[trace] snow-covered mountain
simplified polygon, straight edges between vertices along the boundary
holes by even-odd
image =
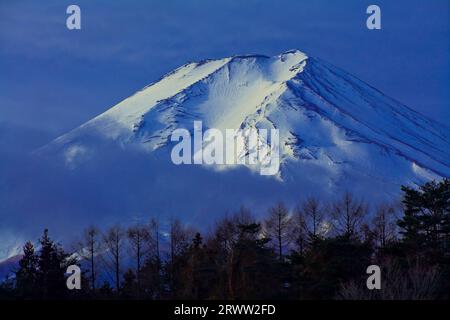
[[[168,74],[91,120],[36,151],[31,160],[20,164],[20,170],[4,177],[8,188],[2,191],[2,210],[11,214],[4,216],[0,228],[0,260],[9,259],[19,248],[14,239],[36,240],[44,228],[48,228],[55,238],[63,241],[77,237],[82,229],[91,224],[102,227],[114,223],[128,224],[138,221],[148,221],[149,216],[158,216],[162,222],[175,216],[200,227],[206,226],[227,212],[244,205],[251,208],[255,214],[264,214],[268,207],[281,200],[291,207],[307,196],[315,196],[323,200],[332,200],[348,191],[369,202],[397,200],[401,184],[416,185],[432,179],[450,176],[450,128],[435,122],[396,101],[351,75],[327,63],[310,57],[299,51],[289,51],[273,57],[259,55],[243,56],[189,63]],[[194,120],[202,120],[204,130],[211,128],[223,129],[254,128],[278,129],[280,134],[280,170],[276,176],[261,176],[253,165],[216,166],[206,165],[174,165],[170,156],[174,143],[169,139],[174,129],[185,128],[192,132]],[[241,155],[247,152],[247,145],[239,145]]]
[[[399,185],[421,183],[426,180],[450,175],[450,128],[431,120],[383,94],[355,77],[329,64],[310,57],[295,49],[273,57],[259,55],[239,56],[217,60],[208,60],[187,64],[177,69],[74,130],[60,137],[39,152],[59,156],[69,168],[74,169],[93,158],[100,144],[112,142],[123,147],[134,145],[147,154],[171,147],[170,136],[175,128],[185,128],[192,131],[194,120],[202,120],[204,128],[217,128],[222,130],[230,128],[275,128],[280,130],[281,160],[280,174],[276,178],[286,183],[319,193],[333,195],[340,190],[349,189],[363,193],[376,192],[381,198],[398,194]],[[217,175],[226,174],[227,170],[221,170]],[[171,161],[168,157],[159,161]]]

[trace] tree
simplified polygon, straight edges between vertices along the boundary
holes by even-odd
[[[7,278],[0,282],[0,300],[12,300],[18,296],[18,295],[17,294],[18,290],[14,287],[14,279],[10,278]],[[20,297],[25,298],[24,294],[23,296],[19,296]],[[31,297],[30,295],[27,297]]]
[[[113,288],[111,287],[109,282],[108,281],[104,281],[102,285],[98,288],[99,298],[104,299],[112,299],[114,296]]]
[[[137,288],[137,293],[138,297],[140,296],[141,284],[141,275],[142,263],[145,257],[149,250],[150,233],[147,226],[135,226],[130,228],[129,228],[127,233],[131,248],[135,255],[136,263],[136,269],[135,273]]]
[[[436,254],[441,255],[450,253],[450,179],[445,179],[440,182],[431,181],[415,189],[402,185],[404,212],[404,217],[398,221],[398,225],[401,229],[400,233],[403,235],[403,240],[409,247],[415,251],[432,251]]]
[[[150,227],[149,225],[150,230],[150,234],[151,250],[150,255],[154,257],[159,262],[157,263],[161,263],[160,246],[160,226],[158,221],[154,218],[152,218],[150,222]]]
[[[43,235],[39,241],[40,243],[40,249],[37,262],[38,266],[38,284],[42,294],[41,297],[45,299],[57,299],[64,297],[67,292],[67,289],[65,281],[65,273],[69,265],[75,264],[75,260],[70,258],[70,254],[66,254],[60,245],[54,243],[49,236],[46,228]]]
[[[203,238],[202,238],[200,233],[198,231],[195,235],[195,236],[192,241],[193,247],[196,249],[200,248],[201,245],[203,241]]]
[[[319,201],[315,198],[308,198],[303,204],[301,208],[297,209],[298,214],[302,214],[304,218],[303,221],[303,226],[302,226],[309,236],[310,239],[314,239],[320,236],[323,236],[326,231],[324,229],[325,215],[325,211],[322,207]]]
[[[158,219],[152,218],[149,224],[149,241],[150,247],[143,267],[142,276],[143,278],[141,282],[144,282],[144,289],[146,295],[152,298],[160,298],[163,290],[162,289],[163,278],[162,271],[162,262],[160,248],[160,225]]]
[[[96,227],[92,226],[88,228],[84,231],[83,238],[78,245],[78,254],[83,258],[89,261],[90,269],[90,277],[91,288],[94,292],[96,288],[96,278],[97,274],[96,269],[96,258],[101,252],[102,247],[101,242],[99,238],[100,234],[99,230]]]
[[[372,221],[372,229],[376,244],[380,249],[384,249],[388,245],[395,241],[397,237],[396,214],[394,206],[386,205],[380,205],[377,210],[375,215]]]
[[[168,267],[168,278],[169,282],[170,290],[172,297],[176,297],[178,294],[181,286],[183,274],[181,272],[185,263],[186,263],[186,258],[185,254],[189,247],[190,239],[193,232],[182,224],[180,220],[176,219],[172,219],[170,226],[169,234],[170,244],[170,259]]]
[[[36,297],[38,289],[38,264],[37,266],[38,259],[35,253],[34,245],[29,241],[23,246],[23,256],[19,263],[19,268],[16,274],[16,289],[19,297],[27,299],[34,298]]]
[[[215,252],[207,248],[203,241],[201,234],[197,231],[188,249],[185,254],[186,258],[185,257],[186,262],[183,266],[182,275],[183,275],[182,280],[181,297],[187,299],[206,299],[214,297],[214,289],[218,283],[216,266],[214,260]]]
[[[263,236],[261,230],[261,224],[257,223],[251,223],[247,224],[238,224],[239,234],[238,238],[233,248],[233,253],[230,262],[231,271],[229,277],[229,290],[231,299],[264,299],[276,296],[281,288],[280,271],[276,269],[276,265],[282,265],[274,263],[277,261],[273,250],[267,247],[269,239]]]
[[[440,182],[432,181],[427,183],[417,188],[413,188],[402,186],[403,196],[404,216],[397,222],[402,236],[403,253],[410,256],[417,256],[426,258],[429,264],[437,264],[442,274],[440,285],[440,294],[445,298],[450,297],[450,179],[444,179]]]
[[[116,293],[118,294],[120,290],[121,266],[122,252],[123,248],[124,232],[122,228],[118,226],[112,226],[106,233],[103,237],[104,243],[107,250],[106,254],[109,256],[109,260],[106,261],[107,266],[113,272],[115,281]]]
[[[345,236],[350,238],[359,236],[360,228],[363,222],[366,215],[367,211],[366,205],[360,201],[354,200],[350,193],[346,192],[342,200],[334,203],[332,209],[333,225],[339,235]]]
[[[190,250],[188,252],[188,258],[191,262],[196,261],[193,267],[191,264],[193,272],[192,278],[196,281],[193,285],[193,292],[198,291],[192,295],[197,295],[202,298],[225,299],[232,299],[233,295],[233,266],[235,262],[235,246],[238,241],[241,234],[239,226],[257,222],[248,208],[241,206],[239,210],[230,216],[226,214],[223,218],[217,221],[214,228],[207,237],[201,239],[201,243],[196,250],[196,246],[200,241],[199,237],[194,237]]]
[[[138,290],[139,290],[137,282],[137,278],[135,274],[132,269],[128,269],[124,274],[124,281],[122,289],[122,296],[125,298],[130,299],[134,299],[135,297],[139,297],[139,295]]]
[[[302,271],[303,275],[302,288],[303,298],[310,299],[330,299],[334,298],[341,283],[347,282],[361,275],[365,275],[366,268],[371,264],[371,257],[373,252],[370,246],[356,238],[343,235],[331,238],[317,239],[314,247],[307,252],[303,261],[304,266]]]
[[[275,206],[269,209],[269,216],[265,223],[265,233],[266,237],[270,238],[275,244],[277,248],[278,256],[280,262],[284,261],[283,260],[283,249],[288,246],[292,239],[293,226],[292,219],[290,215],[288,210],[283,203],[280,202]]]

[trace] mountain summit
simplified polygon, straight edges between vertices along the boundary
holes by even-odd
[[[280,134],[280,172],[274,179],[280,184],[279,193],[294,190],[298,193],[322,194],[332,196],[344,190],[367,194],[377,194],[377,198],[387,198],[397,195],[401,184],[415,185],[431,179],[450,176],[450,132],[449,128],[426,117],[378,91],[362,81],[340,69],[296,50],[292,50],[276,56],[251,55],[189,63],[167,74],[158,81],[144,88],[93,119],[42,148],[39,153],[60,158],[69,169],[75,170],[96,158],[101,147],[114,145],[124,151],[130,148],[141,153],[143,157],[159,154],[157,162],[170,162],[169,150],[173,144],[169,138],[174,129],[185,128],[191,131],[194,120],[202,120],[204,128],[231,129],[278,129]],[[222,170],[211,170],[215,183],[211,182],[210,190],[236,167]],[[152,177],[159,178],[176,173],[157,169],[154,161],[151,167],[138,169],[152,171]],[[243,190],[246,200],[259,192],[257,188]],[[251,174],[242,178],[253,179]]]

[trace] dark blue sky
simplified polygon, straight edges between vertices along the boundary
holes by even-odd
[[[22,150],[34,148],[90,119],[169,71],[189,61],[251,53],[273,55],[294,48],[327,61],[353,74],[392,97],[440,122],[450,122],[449,97],[449,0],[366,1],[362,0],[330,1],[308,0],[237,0],[233,1],[193,0],[128,1],[84,0],[25,1],[19,0],[0,2],[0,146],[3,150],[13,145]],[[68,31],[65,26],[67,5],[77,3],[82,9],[82,31]],[[369,4],[378,4],[382,11],[382,31],[370,31],[365,28],[366,9]]]

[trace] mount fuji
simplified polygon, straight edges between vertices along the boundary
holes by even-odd
[[[192,224],[207,225],[225,213],[242,205],[252,208],[256,213],[263,212],[277,201],[284,201],[291,207],[307,196],[314,196],[324,201],[333,200],[347,191],[370,203],[398,200],[401,185],[418,185],[430,180],[450,176],[450,128],[420,114],[335,66],[294,50],[271,57],[260,55],[236,56],[222,59],[188,63],[171,72],[89,121],[34,152],[33,157],[42,161],[31,166],[28,183],[20,190],[13,190],[21,198],[7,197],[5,202],[17,212],[7,223],[27,235],[47,227],[58,232],[61,238],[93,223],[99,225],[146,220],[150,215],[164,218],[179,217]],[[212,165],[174,165],[170,156],[173,145],[170,136],[174,129],[184,128],[192,132],[195,120],[201,120],[205,129],[279,129],[280,167],[277,176],[263,176],[251,165],[218,166]],[[239,152],[248,152],[244,144]],[[34,212],[33,219],[24,213]]]
[[[41,154],[57,156],[72,170],[95,157],[100,145],[113,143],[124,149],[131,146],[147,154],[163,152],[171,147],[170,136],[174,129],[181,128],[192,130],[194,120],[202,120],[204,128],[231,129],[276,129],[280,130],[281,166],[277,179],[286,184],[314,186],[314,192],[331,195],[342,189],[352,189],[375,193],[388,197],[397,194],[400,184],[416,184],[450,175],[450,131],[448,127],[431,120],[383,94],[355,77],[329,64],[310,57],[300,51],[294,50],[272,57],[259,55],[239,56],[217,60],[208,60],[187,64],[177,69],[98,116],[39,150]],[[218,179],[228,170],[222,170],[216,174]]]

